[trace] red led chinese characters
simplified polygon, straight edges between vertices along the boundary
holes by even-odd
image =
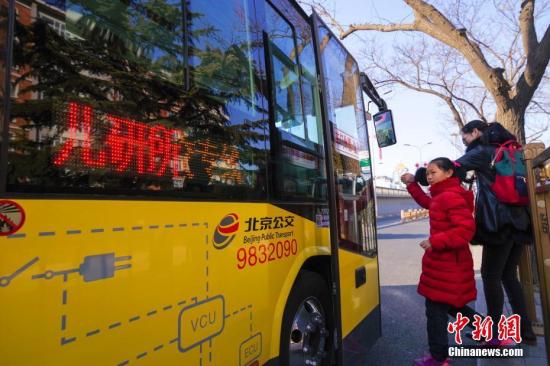
[[[180,130],[167,128],[160,125],[150,125],[133,120],[112,115],[95,113],[91,106],[70,102],[67,107],[66,120],[67,130],[63,135],[63,143],[53,160],[54,166],[69,166],[75,168],[102,169],[121,174],[176,177],[183,175],[193,178],[193,173],[189,167],[189,155],[199,153],[206,165],[205,174],[212,174],[213,165],[223,166],[231,170],[238,166],[238,153],[234,147],[213,144],[208,141],[185,142],[185,133]],[[241,182],[241,175],[235,170],[229,173],[235,183]],[[221,149],[225,156],[220,156]]]

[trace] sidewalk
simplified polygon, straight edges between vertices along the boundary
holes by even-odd
[[[398,213],[397,215],[389,215],[382,217],[377,217],[377,229],[379,230],[392,226],[397,225],[401,223],[401,217]]]
[[[546,351],[543,337],[538,337],[537,346],[531,346],[523,344],[519,346],[524,349],[524,356],[521,358],[482,358],[478,359],[477,366],[543,366],[550,365],[547,361]],[[477,281],[478,296],[475,304],[476,310],[482,314],[486,314],[486,307],[484,299],[483,285],[480,277]],[[505,301],[505,308],[504,312],[511,315],[512,311],[507,299]],[[540,306],[540,300],[537,305]],[[477,273],[476,278],[479,276]]]
[[[424,298],[417,294],[416,289],[421,269],[421,259],[424,251],[418,246],[419,242],[427,237],[429,229],[427,220],[422,220],[384,228],[378,230],[379,265],[381,290],[382,328],[382,337],[369,352],[361,357],[363,365],[411,365],[414,358],[420,357],[427,348],[426,326]],[[539,337],[537,346],[522,346],[524,353],[524,358],[495,358],[491,359],[459,358],[452,358],[452,366],[494,366],[498,365],[511,366],[542,366],[547,365],[546,354],[543,337]],[[478,293],[477,302],[469,304],[475,307],[478,312],[485,314],[486,309],[480,272],[481,256],[481,247],[476,246],[472,248]],[[463,336],[464,345],[471,345],[472,341]],[[509,305],[506,301],[505,312],[510,313]],[[452,343],[452,336],[448,339]]]
[[[524,349],[524,357],[520,358],[484,358],[478,359],[477,366],[543,366],[550,365],[547,361],[547,357],[544,338],[539,336],[537,342],[537,346],[531,346],[523,344],[519,346]],[[476,267],[476,283],[478,294],[475,304],[476,310],[482,314],[486,314],[487,312],[486,306],[484,298],[483,285],[479,272]],[[512,310],[506,297],[505,302],[505,308],[504,312],[507,314],[512,314]],[[541,310],[540,297],[536,299],[537,313],[540,314]],[[479,258],[481,258],[481,251],[479,251]]]
[[[531,346],[523,344],[519,346],[524,350],[524,357],[520,358],[481,358],[477,360],[477,366],[543,366],[550,365],[547,361],[546,348],[545,349],[544,337],[538,337],[537,346]],[[482,314],[487,314],[484,291],[480,271],[482,252],[482,246],[471,246],[474,259],[474,266],[476,281],[476,285],[478,294],[475,303],[475,309]],[[505,293],[504,313],[509,315],[513,313]],[[537,313],[541,314],[541,307],[540,297],[535,299],[537,307]]]

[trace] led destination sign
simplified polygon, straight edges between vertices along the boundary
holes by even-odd
[[[215,144],[205,138],[199,141],[188,141],[186,131],[149,124],[134,120],[94,111],[91,106],[70,102],[64,114],[67,131],[62,134],[62,144],[53,158],[54,166],[67,167],[79,170],[100,169],[124,175],[169,177],[176,179],[183,177],[193,178],[195,174],[204,174],[211,176],[214,167],[223,167],[236,184],[243,179],[238,170],[238,152],[235,147],[224,144]]]

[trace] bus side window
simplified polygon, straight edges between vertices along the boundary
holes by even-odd
[[[320,187],[326,176],[322,140],[322,130],[319,92],[311,32],[306,23],[293,25],[302,28],[296,31],[285,18],[265,2],[265,45],[267,49],[268,69],[271,83],[270,100],[272,122],[272,154],[275,198],[289,200],[310,200],[321,201],[326,200],[326,190]],[[297,39],[296,33],[301,34]]]
[[[253,28],[256,17],[253,0],[216,0],[217,7],[206,1],[167,1],[162,7],[154,1],[74,1],[31,1],[33,8],[18,6],[22,13],[16,19],[12,77],[13,91],[10,108],[8,166],[2,170],[9,192],[80,194],[99,194],[111,197],[134,196],[185,198],[215,200],[267,200],[267,115],[261,94],[260,75],[257,65],[262,48],[261,37]]]

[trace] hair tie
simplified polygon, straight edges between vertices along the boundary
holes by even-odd
[[[455,161],[452,161],[453,165],[456,167],[461,167],[461,164]]]

